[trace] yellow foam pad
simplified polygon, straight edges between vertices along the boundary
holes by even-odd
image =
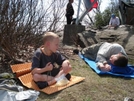
[[[29,62],[31,63],[26,63],[20,64],[10,65],[13,73],[20,71],[24,71],[22,70],[29,69],[30,71],[31,68],[31,64],[33,63]]]
[[[33,63],[22,63],[24,64],[20,64],[10,65],[11,68],[13,73],[16,73],[17,78],[18,77],[24,74],[26,74],[30,72],[31,70],[31,64]]]
[[[56,86],[55,84],[51,86],[47,87],[43,89],[39,89],[38,87],[33,80],[31,72],[31,63],[23,63],[25,64],[20,64],[12,65],[10,66],[12,70],[13,73],[16,73],[16,75],[19,79],[23,85],[29,88],[35,89],[36,90],[41,91],[47,94],[51,94],[57,92],[66,88],[73,85],[78,83],[84,80],[86,78],[77,76],[71,76],[71,80],[70,81],[67,85],[60,87]]]
[[[50,86],[40,90],[34,82],[32,78],[32,74],[30,73],[27,74],[20,77],[19,78],[19,79],[22,83],[23,85],[29,88],[30,88],[41,91],[47,94],[51,94],[57,92],[66,88],[80,82],[84,80],[85,78],[84,77],[72,76],[70,82],[65,86],[59,87],[54,84],[55,85]]]

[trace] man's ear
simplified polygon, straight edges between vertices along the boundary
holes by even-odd
[[[46,43],[46,46],[50,46],[50,42],[48,40]]]
[[[119,55],[125,55],[121,52],[119,52]]]

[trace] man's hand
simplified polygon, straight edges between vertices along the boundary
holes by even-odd
[[[50,61],[49,63],[47,63],[45,68],[43,68],[47,70],[45,71],[51,71],[53,68],[53,66]]]
[[[32,74],[40,74],[44,72],[51,71],[53,69],[53,65],[51,63],[50,61],[49,64],[48,62],[44,68],[38,68],[40,67],[35,68],[32,70]]]
[[[104,71],[110,71],[111,70],[111,66],[109,64],[105,64],[104,67]]]
[[[109,29],[113,26],[110,25],[108,25],[108,29]]]
[[[104,63],[99,63],[98,66],[101,71],[110,71],[111,70],[111,66],[108,64],[107,63],[103,64]]]

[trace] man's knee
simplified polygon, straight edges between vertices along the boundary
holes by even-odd
[[[41,75],[39,74],[33,74],[33,80],[37,82],[38,81],[40,81],[41,77]]]
[[[72,69],[71,65],[69,65],[68,67],[68,71],[69,73]]]
[[[65,74],[69,73],[72,69],[71,65],[67,66],[69,67],[63,67],[63,71]]]

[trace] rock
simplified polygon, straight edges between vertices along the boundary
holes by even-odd
[[[79,33],[85,30],[85,26],[79,25],[65,25],[63,39],[63,44],[71,45],[75,44],[76,46],[78,41],[78,37],[77,33]]]
[[[78,40],[79,43],[77,44],[81,45],[79,46],[83,48],[89,46],[93,44],[98,43],[98,42],[95,36],[96,36],[96,32],[94,31],[89,30],[85,31],[81,32],[83,33],[78,33],[79,38],[78,36],[79,40],[78,38],[79,42]]]
[[[103,42],[105,41],[109,42],[113,42],[121,44],[124,48],[126,52],[129,56],[129,57],[134,58],[134,26],[126,25],[120,25],[122,26],[118,26],[120,27],[115,30],[113,29],[108,30],[110,29],[100,30],[102,31],[97,31],[96,35],[98,42]]]

